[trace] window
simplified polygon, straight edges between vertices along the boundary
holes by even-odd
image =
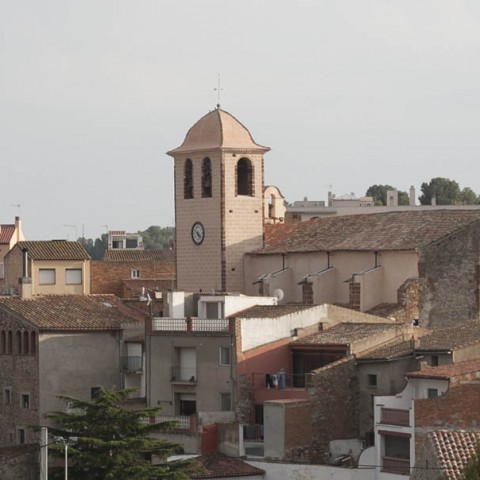
[[[28,355],[29,353],[29,333],[28,331],[24,331],[23,334],[23,353]]]
[[[438,389],[432,388],[428,388],[427,393],[427,397],[430,399],[438,397]]]
[[[36,332],[32,331],[30,334],[30,354],[35,355],[36,353]]]
[[[431,366],[437,366],[439,365],[438,361],[439,363],[438,355],[432,355],[431,358]]]
[[[24,428],[18,428],[17,430],[17,434],[18,444],[20,444],[22,445],[26,443],[26,432]]]
[[[231,394],[229,393],[221,393],[220,395],[221,411],[230,411],[232,410],[231,399]]]
[[[368,374],[367,378],[368,380],[368,386],[372,388],[376,387],[377,385],[377,375],[375,374]]]
[[[21,408],[25,409],[29,409],[30,407],[30,394],[21,394]]]
[[[131,278],[134,279],[140,278],[140,270],[138,269],[132,269],[131,272]]]
[[[196,364],[196,349],[188,347],[182,347],[178,348],[175,348],[174,355],[175,355],[173,372],[172,373],[172,380],[177,381],[192,382],[196,382],[197,373]]]
[[[237,164],[237,195],[254,196],[253,185],[253,167],[251,161],[247,158],[241,158]]]
[[[12,401],[12,391],[11,387],[8,387],[3,389],[3,404],[6,405],[11,405]]]
[[[39,284],[42,285],[54,285],[56,282],[56,274],[55,269],[39,269]]]
[[[19,331],[17,331],[16,334],[16,350],[18,354],[21,354],[22,352],[22,333]]]
[[[7,353],[6,342],[6,332],[3,330],[2,329],[0,336],[0,353],[5,354],[3,353]]]
[[[202,163],[202,197],[205,198],[212,197],[212,183],[211,166],[211,162],[209,158],[205,158]]]
[[[65,274],[65,283],[68,285],[81,285],[82,283],[82,269],[66,269]]]
[[[227,366],[231,365],[231,348],[229,347],[220,347],[219,350],[219,364],[222,366]]]
[[[6,353],[12,354],[13,336],[12,331],[9,330],[7,334],[7,349]]]
[[[193,173],[193,165],[191,159],[186,159],[184,166],[184,199],[194,199]]]

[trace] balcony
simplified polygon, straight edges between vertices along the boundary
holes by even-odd
[[[177,383],[181,383],[196,384],[197,382],[197,372],[196,367],[191,367],[175,366],[177,367],[172,367],[171,372],[171,382]]]
[[[381,408],[381,423],[386,425],[409,426],[409,410],[398,409],[388,408]]]
[[[243,455],[251,457],[264,457],[264,426],[257,424],[246,424],[242,425],[243,445]]]
[[[143,373],[143,356],[121,356],[122,365],[122,369],[128,373]]]
[[[382,457],[382,471],[388,473],[410,476],[410,462],[408,458],[404,458]]]
[[[166,425],[166,430],[176,430],[189,431],[191,427],[191,416],[168,416],[164,415],[155,417],[151,420],[151,423],[159,424],[166,423],[168,427]]]
[[[152,319],[152,331],[185,332],[230,332],[230,323],[228,319],[211,319],[189,318],[156,317]]]

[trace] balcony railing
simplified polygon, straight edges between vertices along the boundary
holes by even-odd
[[[398,409],[386,408],[381,408],[381,423],[383,424],[403,426],[409,426],[409,410]]]
[[[172,427],[168,427],[174,430],[190,430],[190,416],[169,416],[163,415],[165,416],[158,416],[154,418],[154,424],[162,423],[166,422],[173,423]]]
[[[382,462],[382,471],[384,472],[396,474],[410,476],[410,463],[409,459],[388,457],[383,457]]]
[[[270,389],[282,389],[305,388],[305,374],[287,374],[283,372],[277,373],[254,373],[254,386],[259,389],[263,388]]]
[[[171,372],[171,382],[182,382],[197,383],[197,372],[196,367],[182,367],[176,366],[178,367],[172,367]]]
[[[142,372],[143,370],[143,357],[141,356],[123,356],[122,359],[122,368],[124,371],[131,372]]]
[[[244,442],[263,442],[264,438],[264,426],[257,424],[246,424],[242,426],[243,428],[243,438]]]
[[[156,317],[152,319],[152,331],[162,331],[185,332],[229,332],[229,319],[209,319],[187,318]]]

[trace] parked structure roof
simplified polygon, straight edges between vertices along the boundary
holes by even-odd
[[[480,358],[456,363],[436,366],[433,367],[427,366],[421,370],[407,373],[407,377],[412,378],[424,378],[449,379],[454,376],[470,373],[474,373],[474,378],[480,381]]]
[[[439,210],[423,211],[404,211],[318,218],[303,222],[270,225],[266,227],[265,244],[264,248],[252,253],[258,254],[319,251],[415,251],[421,247],[437,241],[474,222],[480,221],[480,210]]]
[[[22,241],[17,244],[21,249],[27,249],[29,257],[34,260],[88,260],[91,258],[81,243],[77,241],[57,240],[51,240],[47,241]]]
[[[47,295],[43,296],[36,296],[28,299],[17,297],[0,297],[0,308],[21,317],[26,321],[36,326],[41,330],[55,331],[118,330],[125,323],[129,323],[143,319],[143,315],[135,312],[127,307],[114,295]]]

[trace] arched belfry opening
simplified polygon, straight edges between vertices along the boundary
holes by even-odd
[[[207,157],[203,159],[202,166],[202,198],[208,198],[212,197],[212,175],[211,160]]]
[[[237,195],[252,196],[254,195],[253,180],[253,166],[251,161],[248,158],[244,157],[238,161],[236,175]]]
[[[186,159],[184,166],[184,199],[194,199],[193,176],[193,165],[191,159]]]

